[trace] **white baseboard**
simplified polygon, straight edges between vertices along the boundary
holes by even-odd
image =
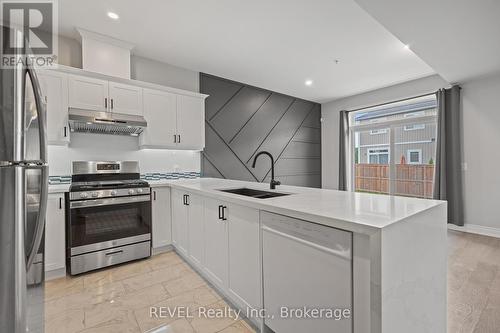
[[[66,276],[66,268],[59,268],[61,269],[57,269],[48,271],[45,272],[45,281],[48,281],[54,279],[60,278]]]
[[[152,248],[152,254],[153,256],[156,255],[174,250],[173,246],[170,244],[171,245],[167,245],[156,248]]]
[[[479,225],[473,224],[466,224],[463,226],[457,226],[453,224],[448,224],[448,229],[453,230],[471,233],[500,238],[500,228],[497,228]]]

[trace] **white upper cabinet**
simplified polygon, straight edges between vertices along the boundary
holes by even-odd
[[[68,125],[68,83],[66,74],[53,71],[44,70],[39,72],[38,75],[44,100],[45,100],[47,108],[47,135],[48,143],[54,145],[67,145],[70,139],[70,133]]]
[[[106,111],[132,115],[143,115],[143,88],[136,86],[121,83],[74,75],[69,75],[69,106],[71,107],[97,111]]]
[[[144,148],[151,148],[155,147],[160,148],[176,148],[177,137],[176,132],[176,123],[177,119],[176,104],[176,95],[171,93],[156,90],[144,89],[143,94],[144,116],[148,124],[144,130],[140,137],[140,145]]]
[[[205,145],[204,140],[205,140],[204,117],[204,98],[182,95],[177,95],[177,120],[178,148],[185,149],[202,150]]]
[[[83,76],[69,75],[68,78],[68,101],[70,107],[90,110],[99,111],[108,111],[109,104],[108,91],[108,81]]]
[[[124,114],[135,115],[143,115],[143,89],[140,87],[109,81],[109,110],[113,112]]]
[[[149,125],[141,135],[140,146],[143,148],[165,148],[180,149],[201,150],[205,147],[204,114],[204,97],[181,95],[157,90],[144,89],[143,97],[144,103],[144,115]]]
[[[107,77],[96,73],[92,73],[63,67],[57,70],[40,70],[42,90],[46,96],[49,112],[49,144],[65,144],[69,143],[68,109],[74,108],[91,111],[108,112],[131,115],[142,116],[146,119],[147,125],[140,137],[140,148],[178,149],[189,150],[203,150],[205,145],[205,125],[204,121],[205,109],[205,95],[173,88],[158,86],[150,83]]]

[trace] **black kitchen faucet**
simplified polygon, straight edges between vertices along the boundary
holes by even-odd
[[[275,189],[276,187],[276,185],[281,185],[281,182],[274,179],[274,160],[273,155],[266,151],[261,151],[255,155],[252,166],[252,168],[255,168],[256,162],[258,157],[263,154],[269,156],[271,160],[271,174],[270,189]]]

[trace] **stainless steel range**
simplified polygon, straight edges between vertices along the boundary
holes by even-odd
[[[138,162],[107,162],[79,161],[73,163],[72,183],[69,192],[66,197],[67,205],[67,266],[70,274],[73,275],[100,268],[150,256],[151,252],[151,191],[148,183],[140,179],[139,167]]]

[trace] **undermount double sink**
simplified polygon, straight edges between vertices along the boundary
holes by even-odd
[[[273,198],[277,197],[290,195],[290,193],[284,193],[267,191],[259,190],[248,188],[238,188],[234,189],[222,189],[218,191],[251,197],[259,199],[264,199]]]

